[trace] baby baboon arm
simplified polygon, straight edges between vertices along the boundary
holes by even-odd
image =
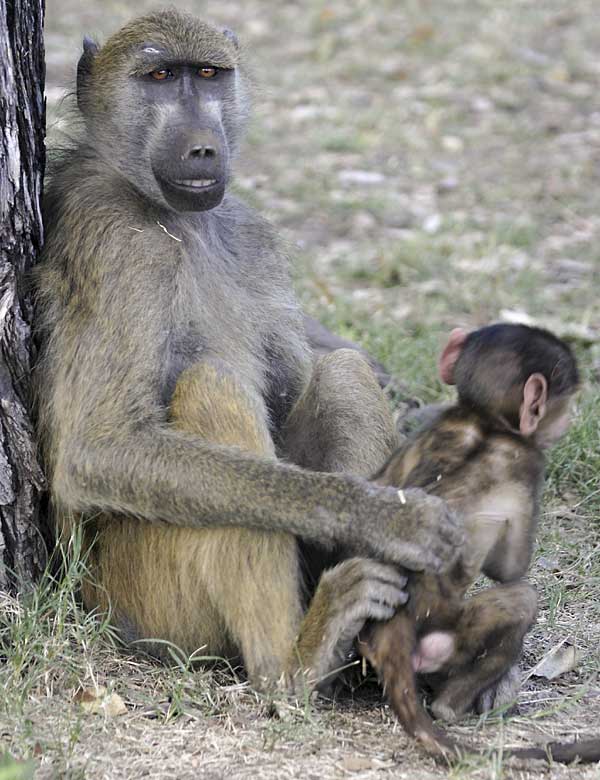
[[[393,484],[399,487],[406,485],[425,488],[433,492],[441,479],[464,467],[470,455],[482,443],[482,433],[476,422],[463,420],[461,412],[455,406],[444,411],[427,426],[406,442],[401,449],[395,452],[386,464],[374,478],[380,484]]]
[[[489,551],[482,565],[482,571],[486,576],[503,583],[515,581],[525,576],[531,559],[538,514],[537,506],[536,487],[514,484],[504,485],[501,491],[497,491],[490,502],[491,510],[507,517],[506,527]]]

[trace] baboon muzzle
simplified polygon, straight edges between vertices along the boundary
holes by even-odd
[[[223,197],[227,178],[228,162],[228,154],[223,134],[210,130],[200,132],[178,131],[168,128],[169,143],[162,143],[152,152],[152,166],[154,175],[168,204],[178,211],[197,211],[208,210],[218,205]]]

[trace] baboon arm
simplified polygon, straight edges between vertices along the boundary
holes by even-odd
[[[521,512],[515,511],[511,517],[504,534],[499,539],[490,550],[482,566],[482,570],[485,575],[499,582],[506,583],[513,582],[525,576],[529,567],[533,548],[537,511],[526,498],[521,503]]]
[[[58,461],[54,479],[54,489],[60,501],[75,511],[105,510],[125,513],[152,521],[162,521],[184,526],[243,525],[270,530],[286,530],[327,544],[347,536],[352,517],[351,505],[363,502],[367,491],[357,479],[301,471],[297,467],[248,454],[234,448],[206,442],[198,436],[158,427],[141,435],[106,444],[73,444],[65,446],[63,457]]]
[[[120,254],[102,238],[93,224],[78,257],[70,259],[88,279],[90,290],[85,298],[64,309],[44,358],[45,379],[54,387],[43,408],[47,427],[52,430],[53,498],[67,509],[86,512],[119,512],[151,521],[167,522],[187,527],[240,526],[288,532],[323,545],[342,544],[353,554],[369,555],[410,568],[438,568],[455,557],[463,536],[454,518],[440,499],[417,491],[407,494],[403,505],[394,489],[383,489],[353,476],[308,471],[285,463],[247,454],[168,427],[161,397],[169,352],[167,341],[181,308],[186,306],[185,283],[195,284],[205,259],[200,252],[197,260],[184,253],[171,263],[158,262],[162,255],[173,257],[172,241],[161,229],[148,227],[140,233],[127,226],[141,223],[125,217],[113,228],[124,238]],[[122,261],[126,257],[149,258],[143,269],[143,285],[137,264]],[[45,283],[57,285],[57,269],[48,269]],[[59,291],[69,290],[69,278],[60,279]],[[194,312],[201,321],[205,311],[200,305]]]
[[[56,500],[70,510],[120,512],[152,521],[161,521],[193,527],[242,525],[259,529],[283,531],[326,545],[341,543],[353,551],[359,550],[410,568],[438,567],[455,556],[463,535],[439,499],[408,490],[404,505],[394,490],[379,489],[356,477],[307,471],[291,465],[246,454],[235,448],[215,445],[188,434],[158,426],[135,436],[131,434],[109,444],[65,442],[57,460],[53,483]]]

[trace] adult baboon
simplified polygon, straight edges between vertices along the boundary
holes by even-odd
[[[285,260],[272,227],[225,190],[247,111],[247,97],[236,37],[174,9],[135,19],[99,47],[87,38],[78,68],[77,95],[85,131],[57,165],[45,198],[46,246],[37,284],[43,350],[37,371],[41,432],[59,527],[67,533],[83,519],[88,545],[95,538],[84,597],[87,606],[109,606],[127,636],[168,639],[190,653],[203,645],[209,654],[241,655],[253,682],[289,680],[301,669],[313,684],[339,665],[366,618],[388,618],[405,598],[404,579],[391,564],[437,570],[453,560],[463,534],[443,501],[414,489],[402,505],[395,489],[372,486],[364,478],[384,462],[396,443],[388,408],[370,369],[359,354],[344,349],[312,364]],[[354,557],[324,573],[306,610],[298,540],[330,550],[340,545]]]

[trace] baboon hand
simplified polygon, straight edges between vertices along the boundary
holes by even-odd
[[[401,490],[386,487],[373,489],[373,507],[369,507],[371,517],[375,516],[365,536],[373,554],[379,558],[415,571],[444,572],[456,561],[464,542],[464,536],[461,519],[439,498],[415,488]]]
[[[393,616],[397,608],[407,601],[408,595],[405,589],[407,578],[392,566],[363,558],[350,558],[322,574],[299,638],[300,655],[309,663],[320,687],[332,673],[346,665],[353,655],[354,642],[367,620],[386,621]],[[319,647],[312,646],[316,638]],[[314,659],[311,664],[309,660],[311,655]]]

